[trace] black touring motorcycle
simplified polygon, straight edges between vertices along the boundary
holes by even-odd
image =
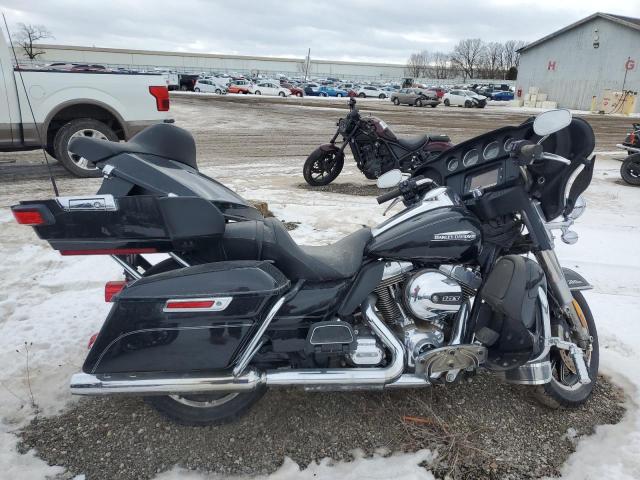
[[[379,197],[377,202],[402,201],[406,207],[378,226],[359,230],[330,246],[298,246],[278,219],[265,218],[237,194],[197,171],[194,139],[185,131],[166,123],[150,127],[125,144],[78,137],[69,146],[73,152],[96,163],[105,177],[97,195],[22,202],[11,208],[18,222],[29,226],[64,255],[109,255],[124,269],[124,280],[107,284],[104,298],[114,304],[98,335],[94,337],[81,372],[71,376],[71,393],[82,395],[132,394],[146,397],[153,406],[175,420],[189,424],[208,424],[231,420],[247,410],[270,387],[301,387],[312,390],[406,388],[451,383],[482,368],[502,376],[506,382],[535,386],[530,390],[547,405],[576,406],[588,400],[598,372],[598,339],[592,314],[580,290],[591,288],[583,277],[561,266],[554,252],[552,229],[561,229],[564,242],[574,243],[578,236],[568,228],[585,207],[579,196],[590,184],[593,168],[594,134],[588,123],[561,110],[547,112],[520,125],[497,129],[457,145],[404,179],[397,169],[379,178],[379,187],[393,188]],[[169,257],[152,266],[143,254],[164,251]]]
[[[384,121],[374,116],[362,117],[356,105],[356,100],[352,97],[349,102],[350,111],[345,118],[341,118],[337,123],[338,129],[328,144],[323,144],[313,151],[306,160],[303,169],[304,180],[311,186],[326,186],[338,177],[344,166],[344,149],[350,147],[358,168],[368,179],[374,179],[393,169],[399,169],[405,173],[410,173],[427,161],[453,146],[448,136],[427,134],[407,137],[402,137],[395,134]],[[343,139],[342,145],[336,145],[336,141],[340,135]]]

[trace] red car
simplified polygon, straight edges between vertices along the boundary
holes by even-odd
[[[435,87],[433,88],[428,88],[427,90],[435,92],[439,100],[443,97],[446,92],[443,88]]]
[[[299,97],[305,96],[304,95],[304,90],[289,83],[285,82],[280,82],[281,87],[286,88],[290,90],[292,95]]]
[[[228,93],[244,94],[248,94],[251,86],[251,82],[245,79],[239,80],[233,80],[229,85],[227,89]]]

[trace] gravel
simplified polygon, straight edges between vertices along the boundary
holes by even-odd
[[[438,450],[438,461],[431,467],[438,478],[523,479],[558,475],[558,469],[573,450],[577,437],[591,434],[596,425],[618,423],[624,412],[622,392],[601,376],[589,403],[575,410],[548,410],[530,398],[528,388],[504,384],[492,375],[482,373],[459,383],[422,389],[375,392],[306,392],[299,390],[272,390],[238,422],[216,427],[187,427],[172,423],[154,411],[142,399],[121,397],[84,399],[60,416],[36,419],[20,433],[22,452],[34,448],[47,463],[65,466],[71,474],[86,474],[88,480],[121,478],[149,479],[177,464],[188,469],[227,474],[262,474],[276,471],[286,455],[302,466],[325,457],[348,461],[354,448],[370,453],[379,447],[394,451],[413,451],[423,448]]]

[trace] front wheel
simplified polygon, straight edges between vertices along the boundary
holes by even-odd
[[[398,98],[396,96],[393,100],[393,104],[397,106],[401,105],[400,104],[400,102]]]
[[[221,89],[217,89],[216,88],[215,93],[219,95],[222,94],[222,90]]]
[[[200,90],[197,86],[195,89],[194,87],[194,92],[199,93],[200,91]]]
[[[449,107],[450,105],[450,101],[449,99],[445,99],[443,103],[444,103],[445,106]]]
[[[574,301],[583,313],[582,319],[583,327],[587,328],[589,334],[592,338],[591,350],[585,354],[587,369],[591,383],[584,385],[579,383],[575,367],[571,358],[566,351],[552,348],[549,355],[552,369],[552,378],[550,382],[535,388],[534,393],[535,399],[547,407],[556,408],[565,407],[572,408],[580,406],[589,398],[596,384],[599,364],[599,345],[598,336],[594,319],[587,302],[583,295],[578,290],[573,292]],[[563,324],[564,320],[556,321],[552,320],[552,324],[559,324],[563,326],[565,332],[570,332],[568,325]],[[575,341],[569,334],[568,340]]]
[[[380,100],[381,98],[381,100],[386,98],[386,95],[382,94],[381,93],[378,97]]]
[[[363,98],[367,97],[366,96],[366,94],[365,93],[362,93],[358,94],[358,97]]]
[[[422,107],[423,105],[423,103],[421,99],[417,99],[415,102],[415,106],[418,107]]]
[[[471,108],[472,106],[472,102],[468,100],[466,102],[465,100],[464,107],[467,108]]]
[[[258,90],[253,93],[256,95],[261,95],[261,92]]]
[[[327,185],[337,178],[343,167],[344,163],[344,154],[338,150],[332,150],[328,151],[318,148],[306,159],[303,169],[303,175],[306,182],[312,186],[322,186]]]
[[[623,162],[620,169],[620,173],[623,180],[628,184],[636,186],[640,186],[640,154],[634,154],[628,156]]]
[[[340,98],[343,96],[341,93],[337,93],[336,96]]]

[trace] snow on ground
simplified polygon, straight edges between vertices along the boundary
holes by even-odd
[[[53,414],[72,401],[68,388],[69,375],[80,370],[90,335],[98,330],[109,309],[102,296],[104,282],[121,277],[118,267],[105,257],[60,257],[27,228],[15,224],[7,210],[0,210],[0,247],[5,261],[0,264],[0,366],[0,467],[5,478],[42,478],[60,473],[59,467],[49,467],[32,454],[20,455],[15,451],[16,437],[10,434],[36,415],[31,399],[43,415]],[[572,479],[640,479],[640,369],[640,281],[637,272],[640,268],[637,246],[640,242],[640,190],[619,182],[619,162],[602,157],[597,163],[593,184],[587,193],[588,209],[575,227],[581,238],[576,245],[568,246],[556,241],[563,264],[578,271],[594,284],[595,290],[586,293],[597,322],[601,345],[601,369],[626,390],[629,410],[621,424],[597,428],[596,435],[578,440],[576,453],[570,457],[563,470],[564,477]],[[320,244],[335,240],[364,224],[372,225],[381,221],[383,208],[377,205],[373,198],[315,192],[294,188],[290,185],[265,182],[259,177],[229,178],[223,180],[245,197],[265,200],[280,219],[303,223],[292,235],[299,241]],[[417,464],[430,459],[430,453],[424,451],[413,454],[388,457],[358,458],[352,464],[326,461],[301,468],[289,460],[269,479],[310,478],[386,478],[390,476],[420,479],[433,478]],[[177,478],[210,480],[218,477],[175,469],[160,476],[161,480]]]

